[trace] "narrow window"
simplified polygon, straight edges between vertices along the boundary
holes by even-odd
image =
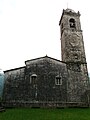
[[[58,74],[55,78],[55,84],[58,85],[62,85],[62,77],[59,75]]]
[[[79,73],[81,70],[81,65],[80,64],[76,64],[76,69]]]
[[[75,28],[75,21],[72,17],[69,21],[70,25],[70,28]]]
[[[37,75],[36,74],[32,74],[30,77],[30,84],[33,83],[31,84],[36,84]]]

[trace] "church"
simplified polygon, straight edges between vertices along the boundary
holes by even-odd
[[[4,86],[3,95],[4,106],[7,107],[47,107],[58,107],[73,106],[71,107],[80,106],[87,106],[89,103],[89,81],[88,74],[87,65],[84,46],[83,35],[81,28],[80,17],[80,12],[76,12],[71,9],[66,8],[68,9],[64,10],[63,10],[59,23],[60,28],[61,40],[60,39],[61,45],[61,51],[62,61],[50,57],[46,55],[46,56],[25,61],[25,66],[17,68],[4,71],[5,75],[5,82]]]

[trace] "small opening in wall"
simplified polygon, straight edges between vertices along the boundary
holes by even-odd
[[[62,77],[58,75],[55,77],[55,85],[62,85]]]
[[[30,77],[30,84],[33,83],[31,84],[36,84],[37,75],[36,74],[32,74]]]
[[[70,28],[76,28],[75,25],[75,19],[71,18],[69,21],[70,25]]]

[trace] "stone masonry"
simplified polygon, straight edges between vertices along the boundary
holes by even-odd
[[[89,83],[88,76],[87,66],[85,53],[84,46],[83,37],[81,28],[80,19],[80,14],[78,11],[77,13],[70,9],[65,9],[67,10],[63,10],[62,16],[60,21],[61,35],[61,40],[62,56],[62,61],[66,62],[69,77],[68,82],[67,95],[68,93],[68,101],[74,102],[75,101],[79,102],[83,100],[82,96],[88,88]]]
[[[13,69],[5,71],[4,70],[5,76],[5,82],[4,86],[3,97],[4,105],[7,107],[11,107],[13,106],[18,107],[22,106],[35,107],[47,106],[49,107],[54,106],[52,107],[57,107],[74,106],[72,107],[79,106],[86,106],[88,105],[89,97],[89,83],[87,65],[84,47],[83,36],[81,28],[80,19],[80,14],[78,11],[77,13],[74,11],[70,9],[66,9],[65,11],[64,9],[59,23],[61,32],[61,45],[62,57],[62,61],[46,56],[30,60],[25,61],[25,66],[23,67]]]

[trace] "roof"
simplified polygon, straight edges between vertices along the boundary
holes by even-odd
[[[75,13],[75,11],[71,9],[68,8],[64,11],[68,12],[72,12]]]
[[[4,73],[7,72],[16,70],[25,68],[25,66],[21,67],[19,67],[17,68],[11,69],[4,71]]]
[[[25,61],[25,64],[28,62],[41,59],[48,58],[59,62],[66,63],[64,62],[59,60],[48,56],[46,54],[46,56],[33,59]]]
[[[63,10],[60,21],[59,20],[59,24],[60,26],[63,16],[63,15],[68,14],[69,15],[80,16],[80,12],[78,12],[80,11],[76,12],[74,10],[67,8],[65,11],[63,8]]]
[[[46,54],[46,56],[33,59],[25,61],[25,65],[27,62],[33,62],[33,61],[42,59],[47,58],[54,60],[58,62],[66,63],[64,62],[59,60],[48,56]],[[8,70],[4,71],[4,73],[16,70],[25,68],[25,66],[21,67],[20,67]]]

